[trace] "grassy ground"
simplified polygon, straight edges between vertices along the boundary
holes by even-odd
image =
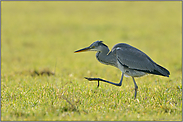
[[[1,16],[2,20],[1,27],[1,84],[1,120],[25,120],[29,121],[36,120],[97,120],[114,120],[118,121],[143,120],[149,121],[154,120],[182,120],[182,62],[181,21],[181,2],[121,2],[10,2],[1,2],[2,12]],[[112,81],[119,82],[122,73],[116,68],[110,66],[106,66],[98,62],[95,57],[95,52],[91,52],[74,54],[75,50],[88,46],[96,40],[103,40],[111,49],[113,45],[120,42],[127,43],[138,48],[148,54],[154,61],[168,69],[171,74],[169,78],[158,76],[149,75],[135,79],[139,87],[136,101],[133,99],[134,93],[134,85],[131,78],[124,78],[122,87],[113,86],[105,83],[101,83],[99,88],[97,88],[97,82],[89,82],[83,77],[100,77]]]

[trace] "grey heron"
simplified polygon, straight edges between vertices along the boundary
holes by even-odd
[[[123,43],[119,43],[113,46],[113,47],[110,51],[107,45],[104,44],[103,41],[95,41],[88,47],[78,50],[73,53],[76,53],[86,51],[97,51],[96,56],[96,57],[98,60],[100,62],[107,65],[111,65],[121,70],[122,74],[121,79],[119,83],[116,83],[101,79],[102,78],[89,78],[85,77],[87,80],[92,81],[98,81],[98,88],[99,86],[99,81],[101,81],[118,86],[121,86],[122,84],[124,74],[126,76],[131,76],[133,80],[135,87],[135,94],[134,98],[136,98],[137,94],[138,87],[135,81],[134,77],[139,77],[143,76],[147,74],[151,74],[164,76],[169,77],[170,73],[168,70],[154,62],[150,57],[143,52],[136,48],[130,45]]]

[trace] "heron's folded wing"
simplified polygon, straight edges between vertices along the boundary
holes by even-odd
[[[156,63],[148,56],[145,53],[141,51],[136,48],[129,45],[127,44],[121,43],[116,45],[112,48],[112,52],[115,52],[117,60],[119,61],[119,63],[125,67],[126,67],[133,70],[141,71],[153,74],[166,76],[169,77],[170,73],[167,69],[161,66]]]
[[[131,69],[137,70],[141,71],[152,72],[155,70],[155,64],[146,54],[139,50],[131,46],[127,46],[129,47],[122,47],[124,48],[117,47],[116,50],[116,57],[117,59],[122,65]]]

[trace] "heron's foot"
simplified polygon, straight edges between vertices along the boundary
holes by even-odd
[[[97,89],[99,86],[99,80],[98,82]]]
[[[134,101],[136,98],[136,94],[134,97]]]
[[[83,77],[86,79],[90,81],[100,81],[102,79],[98,78],[91,78]]]
[[[97,87],[99,87],[99,84],[100,78],[91,78],[83,77],[86,79],[90,81],[98,81],[98,83]]]

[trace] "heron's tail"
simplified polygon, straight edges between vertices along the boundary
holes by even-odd
[[[160,75],[164,76],[169,77],[170,73],[167,69],[157,64],[156,65],[157,68],[154,68],[158,70],[154,71],[158,74],[156,75]]]

